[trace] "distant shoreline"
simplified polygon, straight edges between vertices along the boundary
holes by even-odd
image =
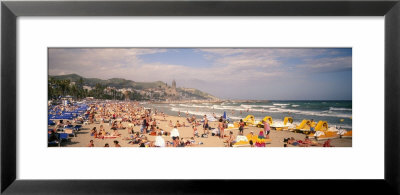
[[[156,104],[169,104],[180,103],[178,104],[187,103],[195,103],[193,104],[200,103],[221,103],[225,102],[240,103],[264,103],[271,102],[268,100],[177,100],[175,101],[165,101],[159,102],[155,101],[153,102],[149,101],[149,103]]]

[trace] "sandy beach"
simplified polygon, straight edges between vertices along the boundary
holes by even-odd
[[[112,147],[114,147],[114,142],[116,139],[121,147],[139,147],[139,144],[128,144],[129,140],[126,140],[133,135],[129,134],[127,128],[117,130],[122,136],[115,138],[107,138],[103,139],[92,136],[90,131],[95,127],[99,129],[102,124],[106,132],[112,133],[113,131],[109,123],[97,122],[90,124],[86,124],[82,126],[81,130],[76,132],[76,137],[70,136],[70,140],[61,144],[62,147],[87,147],[90,141],[93,140],[94,147],[104,147],[107,142]],[[169,126],[169,121],[172,121],[174,125],[176,121],[186,122],[186,126],[177,128],[180,135],[185,141],[193,137],[193,131],[192,127],[188,125],[185,117],[171,116],[165,115],[165,121],[163,116],[157,115],[152,117],[156,120],[157,126],[167,132],[169,132],[174,128]],[[271,142],[266,145],[266,147],[283,147],[284,145],[283,139],[292,137],[298,140],[305,140],[306,134],[296,133],[286,130],[281,131],[271,130],[270,135]],[[212,136],[210,132],[207,138],[198,137],[194,137],[195,142],[196,143],[189,147],[226,147],[224,141],[228,138],[221,139],[217,136]],[[331,144],[333,147],[352,147],[352,138],[333,138]],[[249,134],[252,130],[256,136],[263,128],[249,126],[244,127],[244,135]],[[233,130],[226,130],[224,134],[227,135],[232,131],[235,138],[239,132],[238,128]],[[156,136],[146,134],[147,140],[151,142],[155,141]],[[209,122],[211,128],[217,128],[219,122]],[[172,142],[172,138],[169,136],[161,136],[165,139],[163,140]],[[140,132],[140,125],[133,127],[134,132]],[[203,134],[203,130],[202,125],[198,126],[199,135]],[[127,127],[130,123],[128,122],[122,122],[123,127]],[[316,140],[311,140],[316,141],[322,145],[326,140]],[[52,125],[49,129],[54,128]],[[289,148],[294,146],[288,145]],[[197,144],[201,142],[201,145]]]

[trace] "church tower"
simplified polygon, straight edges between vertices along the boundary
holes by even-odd
[[[176,81],[174,79],[172,82],[172,87],[175,91],[176,89]]]

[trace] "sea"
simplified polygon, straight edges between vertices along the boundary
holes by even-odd
[[[352,101],[286,101],[276,100],[278,101],[254,102],[233,102],[211,103],[182,103],[160,104],[149,104],[145,107],[156,109],[169,115],[178,116],[179,111],[181,116],[186,117],[186,112],[190,116],[194,115],[198,118],[201,118],[205,115],[212,117],[214,113],[218,116],[222,116],[225,111],[228,118],[233,121],[239,120],[244,118],[248,115],[254,115],[256,120],[260,121],[266,116],[271,116],[274,121],[283,121],[284,117],[292,117],[296,125],[304,119],[313,120],[317,122],[321,120],[328,122],[329,127],[333,127],[347,129],[352,129]]]

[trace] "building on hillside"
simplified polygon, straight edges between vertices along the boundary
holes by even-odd
[[[93,90],[92,89],[92,87],[88,86],[84,85],[86,86],[83,86],[83,89],[89,91]]]

